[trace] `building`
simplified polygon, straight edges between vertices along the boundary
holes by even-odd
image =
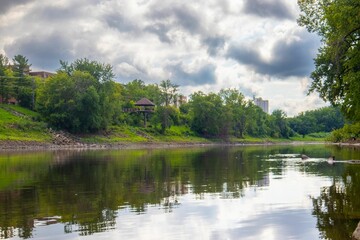
[[[30,76],[39,77],[44,79],[50,77],[54,75],[54,73],[43,71],[32,71],[28,73]]]
[[[268,100],[264,100],[260,97],[261,98],[255,98],[255,95],[253,99],[255,105],[260,107],[265,113],[269,113],[269,102]]]

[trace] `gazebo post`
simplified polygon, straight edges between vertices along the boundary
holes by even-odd
[[[147,122],[146,118],[147,116],[147,112],[144,111],[143,113],[144,117],[144,128],[148,127],[147,126]]]
[[[139,106],[140,108],[141,109],[137,111],[143,113],[144,121],[144,128],[148,127],[147,126],[147,119],[148,113],[153,112],[154,112],[154,110],[155,104],[153,103],[149,100],[145,98],[143,98],[134,104],[136,105],[134,106]]]

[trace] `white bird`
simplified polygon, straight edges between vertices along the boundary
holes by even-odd
[[[335,162],[335,156],[330,156],[327,161],[329,163],[327,164],[333,165]]]

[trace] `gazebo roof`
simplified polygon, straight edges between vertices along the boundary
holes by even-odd
[[[135,105],[136,106],[155,106],[155,104],[146,98],[142,98],[142,99],[136,102]]]

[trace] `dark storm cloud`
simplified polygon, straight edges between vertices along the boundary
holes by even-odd
[[[65,7],[46,6],[46,7],[39,6],[32,11],[34,12],[29,13],[29,17],[30,16],[35,19],[39,19],[46,24],[52,23],[56,21],[62,21],[72,19],[78,19],[83,16],[82,15],[80,11],[81,11],[81,9],[73,6]]]
[[[19,6],[17,5],[22,5],[31,2],[35,1],[33,0],[1,0],[0,5],[0,14],[6,13],[9,10],[14,7]]]
[[[155,20],[162,21],[168,23],[174,21],[171,27],[176,28],[180,26],[184,29],[192,34],[198,34],[202,32],[201,22],[202,22],[200,17],[202,13],[197,12],[191,8],[185,5],[179,6],[174,6],[161,8],[157,5],[151,9],[147,16],[150,20]]]
[[[270,0],[245,0],[245,4],[243,10],[246,13],[254,15],[261,17],[266,17],[280,19],[294,19],[295,17],[292,13],[291,15],[291,10],[285,5],[284,1],[274,0],[268,1]]]
[[[12,44],[6,45],[5,48],[6,55],[11,57],[19,54],[23,55],[28,58],[33,68],[50,71],[55,71],[60,67],[59,60],[67,60],[72,59],[71,48],[72,50],[71,40],[59,34],[54,34],[49,36],[41,37],[34,35],[19,39]]]
[[[223,49],[226,41],[226,39],[225,37],[217,36],[215,37],[209,37],[203,40],[203,43],[208,47],[207,51],[210,56],[216,56],[219,51]]]
[[[252,48],[246,48],[234,45],[230,46],[227,52],[227,57],[235,60],[241,64],[244,64],[249,66],[257,72],[261,74],[284,78],[293,76],[298,77],[308,76],[313,69],[313,61],[314,53],[320,44],[317,38],[311,38],[307,35],[301,34],[300,40],[296,40],[289,43],[283,40],[277,42],[271,52],[271,61],[266,61],[260,57],[259,52]]]
[[[195,86],[207,84],[212,84],[216,83],[216,76],[215,72],[216,68],[213,64],[208,64],[203,66],[199,69],[196,71],[192,72],[188,72],[184,70],[182,64],[175,64],[177,65],[172,65],[167,67],[167,69],[172,75],[172,79],[176,83],[181,85],[182,86]]]
[[[111,14],[104,16],[105,21],[108,25],[109,26],[116,29],[121,32],[133,32],[138,30],[138,27],[136,23],[130,19],[122,15],[117,13],[112,13],[114,14]]]
[[[166,43],[170,43],[172,42],[168,35],[169,30],[170,30],[168,26],[164,24],[160,23],[159,23],[157,24],[156,24],[149,26],[146,27],[145,30],[158,36],[159,40],[162,42]]]

